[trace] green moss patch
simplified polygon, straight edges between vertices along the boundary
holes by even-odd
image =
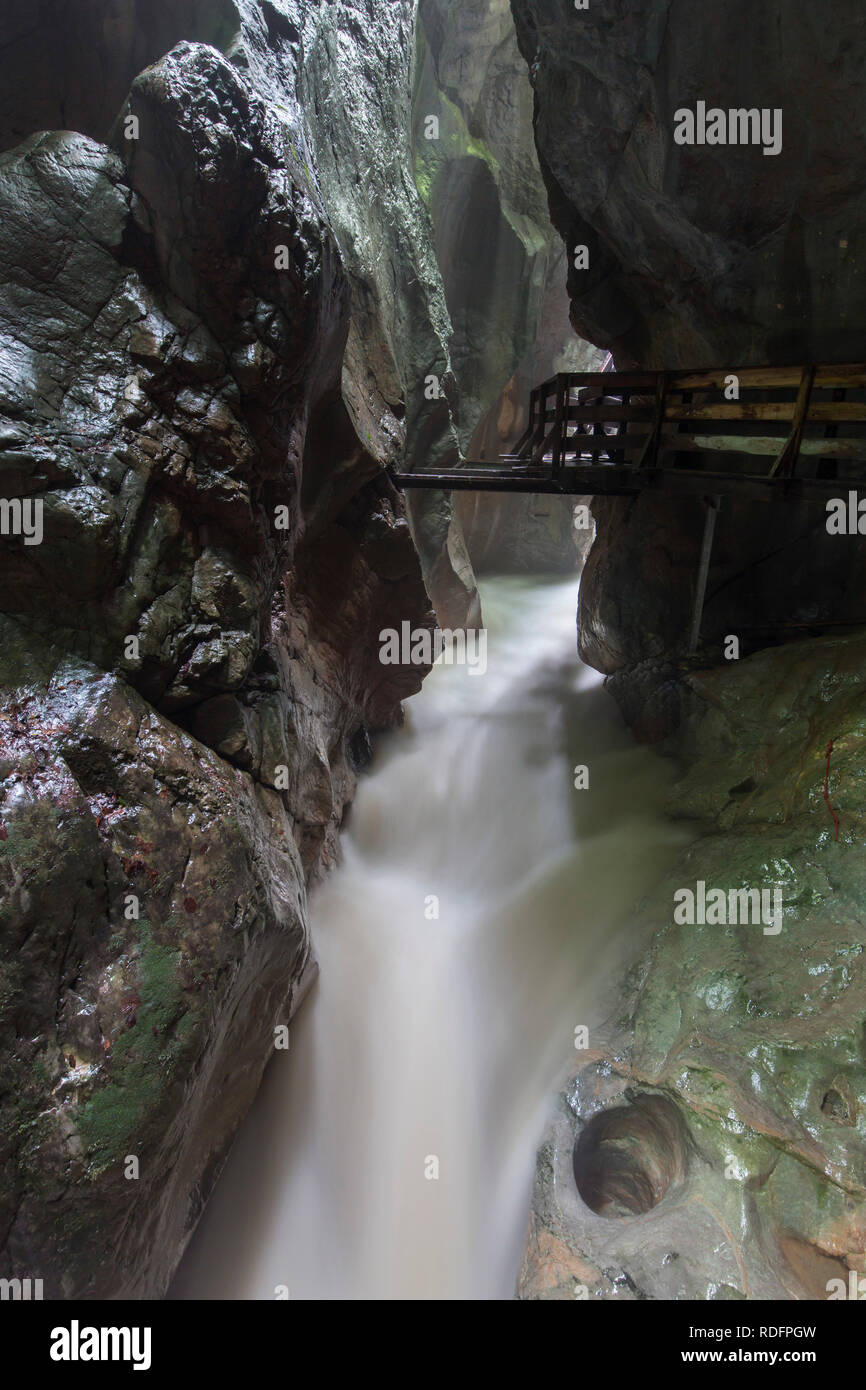
[[[139,923],[142,937],[138,990],[141,1003],[136,1008],[136,1022],[113,1042],[109,1059],[110,1077],[79,1112],[78,1128],[89,1152],[90,1169],[93,1176],[147,1144],[153,1126],[164,1107],[167,1089],[174,1079],[179,1061],[196,1027],[179,980],[180,953],[154,941],[149,923],[144,919]]]

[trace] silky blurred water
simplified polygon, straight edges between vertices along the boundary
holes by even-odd
[[[442,664],[407,707],[407,727],[381,742],[371,773],[362,779],[344,840],[345,862],[313,897],[310,919],[322,976],[292,1024],[290,1050],[276,1055],[175,1280],[173,1298],[271,1299],[280,1285],[295,1299],[491,1299],[512,1297],[528,1215],[534,1158],[557,1083],[574,1057],[574,1028],[594,1021],[629,949],[629,908],[652,887],[683,838],[659,809],[671,772],[660,757],[633,744],[597,674],[580,664],[575,652],[576,581],[494,579],[481,586],[489,646],[485,675]],[[590,790],[574,789],[575,765],[589,766]]]

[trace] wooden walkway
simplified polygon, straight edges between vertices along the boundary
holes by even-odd
[[[626,496],[652,490],[698,497],[736,495],[762,500],[824,500],[844,486],[866,485],[866,363],[836,365],[730,369],[687,372],[618,372],[558,375],[531,392],[529,426],[514,451],[494,464],[466,463],[444,472],[391,473],[398,488]],[[731,378],[736,378],[738,395],[734,400]]]

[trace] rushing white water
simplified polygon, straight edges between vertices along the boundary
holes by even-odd
[[[596,1019],[603,990],[624,957],[630,906],[649,889],[681,837],[658,810],[668,774],[662,759],[633,745],[596,673],[581,665],[575,654],[576,582],[520,580],[487,581],[482,594],[489,637],[487,674],[440,665],[409,704],[407,727],[383,742],[371,774],[362,780],[344,843],[346,861],[312,900],[312,929],[322,975],[292,1025],[290,1052],[276,1055],[173,1286],[174,1298],[273,1298],[277,1286],[288,1286],[291,1299],[511,1298],[528,1214],[534,1156],[555,1086],[574,1055],[574,1028]],[[590,790],[575,790],[573,768],[589,765]]]

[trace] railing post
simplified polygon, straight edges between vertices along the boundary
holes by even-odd
[[[707,497],[707,508],[695,595],[688,651],[692,656],[696,651],[699,640],[716,520],[722,497],[718,495]]]
[[[535,388],[531,393],[530,402],[529,435],[529,453],[531,458],[532,447],[535,441],[539,426],[538,422],[539,406],[539,389]]]
[[[567,375],[561,374],[557,377],[556,386],[556,394],[555,417],[556,432],[552,456],[552,478],[558,478],[561,472],[564,450],[565,411],[566,399],[569,388]]]
[[[654,418],[647,439],[636,466],[640,468],[656,466],[661,434],[664,423],[664,413],[668,388],[669,374],[662,371],[657,379]]]
[[[793,477],[799,455],[814,383],[816,370],[814,365],[803,369],[793,416],[792,432],[770,471],[770,476],[779,475]]]

